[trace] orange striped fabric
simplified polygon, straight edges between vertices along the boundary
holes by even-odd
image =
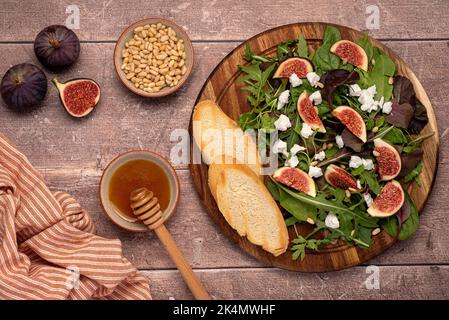
[[[0,299],[151,299],[148,281],[122,254],[121,242],[116,239],[105,239],[94,234],[94,226],[89,216],[69,194],[62,192],[53,193],[48,189],[39,173],[33,168],[25,156],[19,150],[0,133]]]

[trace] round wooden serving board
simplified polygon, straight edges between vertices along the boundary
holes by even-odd
[[[394,240],[384,231],[374,237],[374,242],[369,249],[365,249],[346,244],[343,242],[324,248],[318,252],[308,252],[304,260],[292,261],[290,249],[281,256],[275,257],[258,246],[251,244],[245,237],[241,237],[228,224],[218,209],[214,199],[211,194],[207,182],[207,166],[203,164],[191,164],[190,168],[194,183],[202,202],[211,218],[218,225],[225,235],[237,243],[239,247],[262,262],[266,264],[289,270],[309,272],[322,272],[342,269],[360,264],[379,254],[394,244]],[[315,50],[320,44],[327,24],[321,23],[299,23],[274,28],[253,37],[240,45],[227,55],[218,65],[208,78],[199,94],[196,103],[205,99],[210,99],[216,102],[228,116],[236,120],[241,114],[250,110],[246,93],[239,88],[243,85],[237,81],[241,75],[237,66],[246,62],[242,59],[247,42],[255,53],[270,55],[275,53],[277,45],[290,39],[297,39],[299,34],[303,34],[308,43],[309,50]],[[409,192],[417,207],[421,211],[431,190],[437,167],[439,140],[435,115],[428,97],[421,84],[407,65],[392,51],[376,40],[371,39],[372,43],[383,50],[395,61],[398,74],[408,77],[414,85],[417,96],[426,108],[429,118],[429,123],[421,134],[435,132],[434,136],[424,142],[423,171],[420,176],[421,184],[420,188],[414,184],[410,187]],[[340,30],[343,39],[355,40],[363,36],[363,33],[347,27],[333,25]],[[306,232],[311,227],[301,224],[297,228],[300,233]],[[291,240],[295,238],[295,230],[291,226],[289,232]],[[194,143],[192,138],[191,148],[193,152]]]

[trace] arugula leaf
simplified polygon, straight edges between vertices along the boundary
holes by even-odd
[[[385,140],[391,143],[392,144],[403,144],[408,142],[408,140],[406,136],[404,135],[403,131],[399,128],[394,127],[386,133],[383,137],[383,140]]]
[[[368,58],[368,62],[370,63],[373,57],[373,46],[369,38],[367,33],[365,33],[364,36],[356,41],[354,42],[363,48],[366,53]]]
[[[328,210],[328,211],[345,213],[350,215],[356,217],[362,221],[368,226],[375,227],[377,226],[377,219],[367,216],[366,216],[355,210],[351,210],[345,206],[341,204],[335,203],[324,198],[318,195],[315,197],[311,197],[304,194],[298,193],[291,190],[287,188],[276,182],[280,190],[282,190],[292,197],[306,204],[312,205],[317,208],[322,208]]]
[[[242,87],[242,90],[248,91],[250,94],[247,99],[250,104],[254,107],[258,107],[261,102],[265,100],[267,93],[271,93],[270,90],[265,88],[269,77],[271,73],[276,65],[275,63],[271,63],[263,72],[260,68],[260,62],[253,62],[253,63],[249,65],[239,65],[239,69],[247,74],[238,79],[240,82],[244,82],[247,86]]]
[[[316,68],[318,72],[322,74],[324,72],[339,68],[341,64],[341,59],[329,51],[331,47],[337,41],[341,40],[340,32],[336,28],[331,26],[327,26],[325,30],[323,39],[323,43],[316,51],[312,59],[312,61]]]
[[[407,183],[413,180],[420,186],[420,183],[419,176],[422,170],[422,161],[420,161],[417,165],[410,173],[405,176],[404,181]]]
[[[297,52],[298,56],[304,58],[308,58],[308,50],[307,43],[305,39],[303,34],[300,34],[297,41]]]
[[[382,188],[379,183],[377,179],[373,173],[369,171],[365,170],[360,174],[361,182],[362,182],[366,183],[371,191],[377,195],[378,194],[379,194]]]

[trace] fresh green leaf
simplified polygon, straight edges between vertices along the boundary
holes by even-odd
[[[373,46],[369,38],[367,33],[365,33],[364,36],[356,41],[355,41],[358,45],[362,47],[366,53],[368,58],[368,62],[372,62],[371,61],[373,57]]]
[[[377,179],[373,173],[369,171],[365,170],[360,174],[360,178],[362,183],[366,183],[371,191],[376,194],[376,195],[380,193],[381,189],[382,189]]]
[[[391,143],[392,144],[403,144],[408,142],[407,137],[404,135],[403,131],[399,128],[394,127],[390,130],[384,135],[382,139]]]
[[[420,161],[417,165],[410,173],[405,176],[404,180],[406,183],[410,182],[414,180],[417,182],[418,186],[420,185],[419,176],[422,170],[422,161]]]
[[[305,39],[303,34],[300,34],[297,41],[297,52],[298,56],[304,58],[308,58],[308,52],[307,43]]]

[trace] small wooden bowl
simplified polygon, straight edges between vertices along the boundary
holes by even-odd
[[[194,63],[194,50],[190,39],[184,29],[173,22],[162,18],[148,18],[136,22],[127,27],[121,34],[118,40],[117,40],[114,52],[114,63],[116,71],[122,83],[130,90],[136,94],[144,97],[155,98],[166,96],[176,92],[186,81],[189,77],[192,71]],[[122,50],[125,45],[125,43],[133,37],[133,32],[136,27],[143,26],[147,24],[156,24],[161,23],[172,28],[176,32],[178,39],[183,39],[185,48],[186,56],[185,63],[187,70],[185,74],[180,79],[177,85],[173,87],[165,87],[158,92],[150,93],[135,87],[131,81],[127,79],[125,74],[121,68],[122,62]]]
[[[170,200],[167,208],[163,213],[163,218],[165,222],[176,210],[179,200],[180,191],[179,180],[175,170],[167,160],[161,156],[153,152],[147,151],[137,150],[135,151],[129,151],[118,156],[109,163],[105,169],[101,178],[99,189],[99,195],[103,209],[107,216],[117,225],[129,231],[136,232],[145,232],[149,230],[144,224],[137,219],[134,221],[127,219],[113,207],[109,198],[109,186],[111,178],[114,172],[126,162],[139,159],[150,161],[160,166],[166,174],[169,182],[170,190]]]

